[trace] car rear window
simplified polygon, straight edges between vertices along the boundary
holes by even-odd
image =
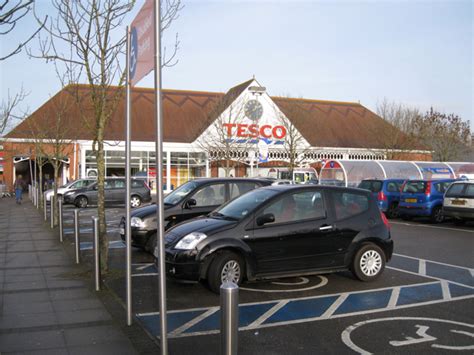
[[[427,183],[423,181],[410,181],[406,183],[403,189],[403,192],[412,193],[424,193],[426,188]]]
[[[474,185],[470,184],[468,184],[465,192],[465,196],[468,197],[474,197]]]
[[[131,185],[132,188],[140,188],[144,186],[144,181],[142,180],[132,180]]]
[[[372,180],[365,180],[361,182],[358,187],[360,188],[369,190],[376,193],[380,192],[382,188],[383,183],[382,181]]]
[[[460,196],[465,186],[465,184],[453,184],[446,192],[445,196],[448,197],[455,197]]]
[[[444,194],[449,187],[452,183],[453,182],[440,182],[435,184],[435,187],[437,191]]]
[[[360,194],[349,192],[334,191],[332,194],[333,196],[334,206],[337,220],[343,219],[348,217],[357,215],[367,210],[368,210],[369,204],[368,196],[364,194]]]

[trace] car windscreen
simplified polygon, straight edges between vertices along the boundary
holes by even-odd
[[[412,193],[424,193],[426,188],[427,183],[424,181],[409,181],[404,185],[403,190],[403,192]]]
[[[381,191],[383,183],[381,182],[383,181],[365,180],[361,182],[358,187],[362,189],[366,189],[371,191],[375,193],[377,193]]]
[[[180,186],[169,194],[164,198],[164,204],[173,205],[177,204],[181,201],[193,191],[198,185],[195,181],[190,181]]]
[[[258,189],[249,192],[233,200],[219,208],[210,214],[211,217],[220,218],[225,218],[235,220],[240,220],[259,207],[261,204],[277,194],[278,194],[278,190],[266,189]]]

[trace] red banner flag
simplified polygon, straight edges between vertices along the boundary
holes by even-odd
[[[155,50],[154,45],[154,37],[155,33],[154,28],[154,5],[153,0],[146,0],[145,3],[131,24],[130,37],[130,81],[132,86],[133,86],[154,69],[154,54]]]

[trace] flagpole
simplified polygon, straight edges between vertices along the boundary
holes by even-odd
[[[161,92],[162,86],[161,63],[161,0],[154,0],[154,11],[155,19],[154,23],[155,29],[155,55],[154,59],[155,105],[156,127],[156,184],[157,192],[156,196],[157,200],[157,232],[158,260],[159,288],[160,335],[161,355],[168,355],[167,329],[166,285],[164,241],[164,228],[163,224],[164,220],[163,199],[163,172],[162,168],[163,154],[163,132],[162,111]]]
[[[126,28],[126,126],[126,145],[125,149],[126,153],[125,175],[126,179],[126,197],[125,201],[126,209],[126,221],[125,225],[126,247],[126,295],[127,317],[127,325],[132,325],[132,288],[131,265],[131,208],[130,203],[131,195],[130,167],[131,145],[131,108],[130,95],[131,91],[130,76],[130,29],[128,25]]]

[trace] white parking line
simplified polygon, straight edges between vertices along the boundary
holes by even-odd
[[[199,316],[186,323],[180,327],[177,328],[173,331],[168,334],[171,336],[176,336],[184,332],[191,327],[215,313],[221,308],[219,307],[213,307]]]
[[[405,255],[401,254],[393,253],[393,255],[398,256],[405,258],[421,261],[428,262],[432,263],[446,266],[451,267],[467,270],[471,273],[471,276],[474,276],[474,269],[472,268],[456,265],[440,262],[431,260],[423,259],[415,257]]]
[[[407,273],[412,275],[421,276],[421,275],[416,272],[414,272],[390,266],[386,266],[386,268],[404,273]],[[449,280],[449,283],[464,287],[472,289],[474,289],[474,287],[469,285],[464,284],[457,282]],[[426,275],[422,277],[424,277],[429,278],[440,281],[447,281],[447,280],[433,276],[429,275]]]
[[[463,232],[474,233],[474,230],[457,228],[443,227],[431,225],[420,224],[401,222],[392,222],[391,220],[390,224],[403,225],[410,226],[414,226],[426,228],[440,229],[445,230],[455,231],[459,232]]]
[[[423,276],[426,276],[426,261],[421,259],[419,261],[419,268],[418,273]]]
[[[349,295],[349,293],[344,293],[340,295],[331,306],[327,309],[325,313],[320,316],[319,318],[323,319],[327,319],[333,315],[333,314],[342,303],[346,300]]]
[[[285,301],[281,301],[269,310],[262,315],[249,325],[246,327],[249,329],[258,327],[269,318],[279,310],[285,306],[287,303],[288,305],[289,300],[283,300]]]
[[[441,281],[441,285],[442,291],[443,299],[447,300],[451,300],[451,295],[449,287],[448,281]]]
[[[400,293],[400,287],[394,287],[392,291],[392,293],[390,299],[388,303],[387,308],[392,309],[396,307]]]

